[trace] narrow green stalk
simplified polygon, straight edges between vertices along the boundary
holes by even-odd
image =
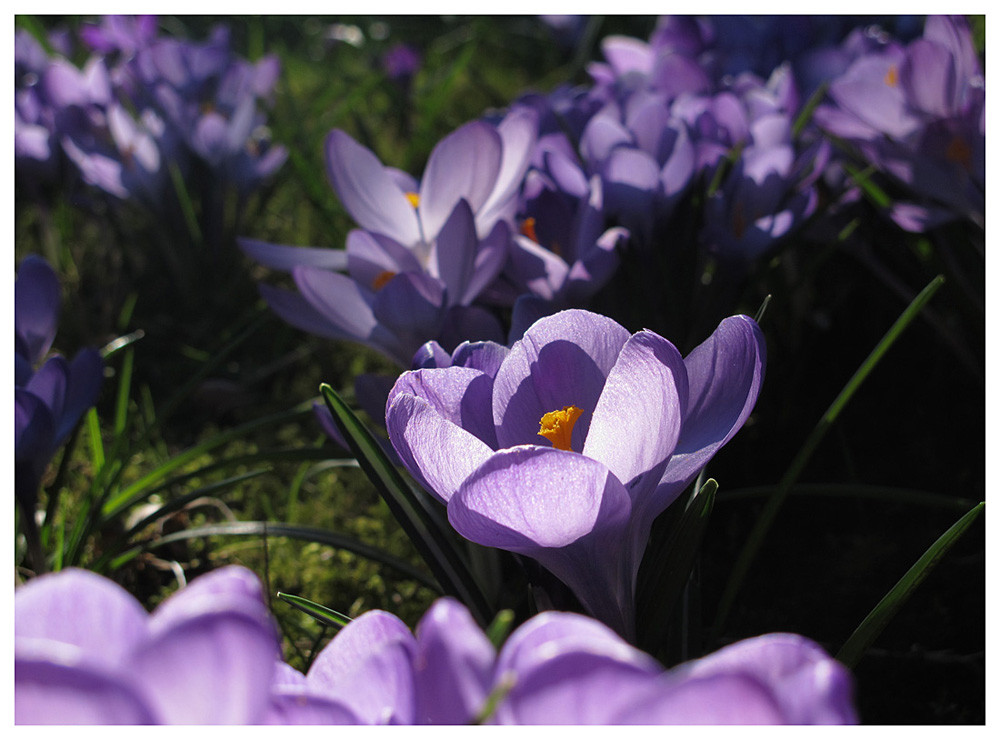
[[[916,296],[849,380],[816,425],[780,481],[778,487],[768,499],[733,567],[722,595],[712,630],[712,641],[720,634],[736,596],[742,585],[744,577],[770,529],[776,514],[814,452],[840,413],[884,355],[942,285],[945,277],[938,275]]]
[[[851,668],[856,665],[870,646],[914,591],[955,543],[984,510],[985,502],[980,502],[965,514],[942,535],[935,542],[902,577],[865,618],[844,644],[836,656],[839,661]]]

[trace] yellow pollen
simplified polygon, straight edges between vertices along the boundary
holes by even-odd
[[[565,406],[560,410],[552,411],[543,415],[540,421],[540,430],[538,434],[550,440],[554,448],[564,450],[571,450],[571,438],[575,424],[583,413],[583,409],[573,406]]]
[[[894,64],[889,67],[884,79],[885,84],[891,87],[897,87],[899,80],[899,74],[897,66]]]
[[[538,244],[538,240],[535,228],[536,221],[534,217],[527,217],[521,222],[520,233]]]
[[[948,161],[958,164],[968,171],[972,170],[972,151],[968,144],[959,135],[952,138],[946,149],[945,155]]]
[[[386,285],[397,273],[386,270],[377,275],[372,282],[372,286],[373,290],[378,291]]]
[[[404,194],[406,198],[413,208],[418,208],[420,201],[420,197],[418,193],[414,192],[408,192]]]

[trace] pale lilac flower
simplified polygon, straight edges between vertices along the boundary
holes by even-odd
[[[623,634],[633,634],[635,577],[653,519],[675,500],[713,455],[741,427],[753,407],[762,381],[765,357],[763,337],[755,323],[744,315],[725,319],[713,335],[683,359],[671,343],[649,330],[633,335],[612,320],[583,310],[567,310],[535,322],[513,346],[493,374],[464,366],[404,372],[390,394],[385,417],[390,438],[404,465],[422,485],[448,505],[449,522],[471,541],[531,556],[566,583],[590,612]]]
[[[666,671],[651,657],[633,647],[606,626],[582,615],[551,611],[536,615],[513,632],[498,654],[463,606],[448,598],[437,600],[418,625],[414,635],[396,616],[380,611],[367,612],[347,625],[318,656],[304,683],[316,696],[325,696],[351,709],[362,722],[372,724],[467,724],[475,720],[503,724],[846,724],[858,722],[852,703],[852,682],[849,673],[812,641],[794,634],[772,634],[741,641],[718,652]]]
[[[242,567],[230,566],[202,576],[164,601],[150,616],[126,590],[100,575],[77,569],[37,577],[14,592],[14,715],[16,724],[184,724],[353,723],[357,719],[349,709],[327,698],[314,696],[295,682],[293,671],[280,663],[280,640],[256,576]]]

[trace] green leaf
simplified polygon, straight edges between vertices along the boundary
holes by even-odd
[[[717,482],[710,478],[688,502],[666,547],[653,555],[654,559],[647,582],[647,591],[638,616],[638,626],[641,636],[641,644],[647,651],[655,653],[664,642],[674,608],[679,600],[690,575],[718,490]]]
[[[491,612],[481,589],[450,542],[450,532],[445,532],[387,457],[375,439],[332,388],[322,383],[320,390],[337,425],[361,466],[440,583],[444,592],[459,597],[482,626],[489,624]]]
[[[844,644],[835,658],[850,668],[854,667],[863,656],[865,652],[914,591],[955,543],[984,510],[985,502],[980,502],[965,514],[942,535],[931,546],[893,587],[866,617]]]
[[[493,620],[486,629],[486,634],[495,649],[499,651],[510,632],[513,625],[515,616],[513,611],[509,609],[503,609],[498,611]]]
[[[317,620],[338,630],[346,626],[352,619],[334,610],[299,596],[277,592],[276,597]]]
[[[818,422],[796,455],[774,492],[768,499],[735,562],[723,592],[711,633],[713,641],[720,633],[745,576],[768,532],[779,509],[811,457],[827,432],[851,398],[888,350],[934,295],[944,282],[944,276],[938,275],[915,297],[848,381]]]
[[[153,540],[137,548],[136,551],[154,549],[174,542],[213,536],[254,536],[283,537],[321,544],[348,551],[390,567],[436,592],[440,591],[438,584],[430,577],[407,562],[389,554],[382,550],[347,536],[319,528],[304,525],[255,521],[242,522],[227,522],[182,530]]]

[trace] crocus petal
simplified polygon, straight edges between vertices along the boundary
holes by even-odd
[[[396,616],[377,610],[365,613],[345,626],[315,659],[307,675],[308,685],[314,692],[335,700],[350,708],[364,723],[383,724],[392,720],[405,724],[413,721],[414,695],[412,657],[416,647],[415,640],[407,627]]]
[[[466,367],[451,367],[449,368],[418,370],[405,373],[399,377],[389,392],[384,408],[388,409],[399,394],[408,394],[424,400],[442,419],[471,433],[491,447],[495,447],[495,432],[493,427],[490,402],[492,389],[492,378],[482,371]]]
[[[164,630],[173,625],[196,616],[223,603],[230,609],[244,609],[253,616],[257,616],[266,604],[259,578],[250,570],[237,566],[227,566],[200,576],[183,588],[171,595],[157,607],[149,622],[150,628],[154,633]]]
[[[344,250],[319,247],[305,247],[278,245],[248,238],[238,238],[237,242],[242,251],[249,257],[266,266],[283,271],[291,271],[295,266],[304,265],[332,270],[344,270],[347,266],[347,256]]]
[[[532,152],[537,138],[538,126],[537,114],[529,108],[521,108],[512,111],[498,124],[497,130],[502,142],[502,157],[499,170],[490,196],[477,212],[476,221],[478,234],[484,235],[489,232],[500,218],[504,218],[511,205],[516,206],[515,196],[529,166]]]
[[[492,454],[492,449],[474,435],[442,417],[426,400],[403,392],[392,400],[387,413],[386,424],[393,446],[403,463],[422,485],[444,502],[449,501],[469,474]]]
[[[435,147],[428,160],[421,183],[419,212],[425,238],[430,241],[435,238],[460,199],[464,198],[475,213],[483,206],[496,184],[502,157],[502,140],[494,127],[484,121],[474,121],[464,125],[441,140]]]
[[[416,631],[417,647],[415,664],[419,667],[416,679],[416,722],[422,724],[468,724],[482,708],[488,694],[495,653],[493,646],[462,604],[452,599],[444,598],[435,602],[420,621]]]
[[[332,130],[326,139],[327,170],[332,186],[348,212],[361,227],[376,232],[385,234],[403,244],[415,244],[421,240],[420,227],[415,210],[391,176],[373,153],[340,130]]]
[[[955,95],[955,60],[950,51],[936,43],[925,39],[916,39],[907,49],[906,59],[899,69],[900,84],[905,87],[910,103],[917,109],[934,117],[943,118],[953,114]]]
[[[625,328],[608,318],[572,308],[539,320],[526,330],[520,341],[515,344],[497,374],[494,389],[493,409],[498,445],[502,447],[543,441],[537,434],[543,414],[571,405],[581,408],[585,413],[577,423],[573,433],[574,449],[581,449],[592,411],[596,406],[606,378],[630,334]]]
[[[750,676],[721,674],[716,676],[673,683],[669,676],[643,687],[633,694],[630,706],[620,710],[609,722],[616,724],[643,725],[764,725],[785,724],[785,719],[767,688]]]
[[[277,631],[266,608],[262,606],[255,616],[249,610],[220,608],[212,611],[203,610],[196,616],[173,623],[137,649],[128,662],[130,670],[145,690],[158,715],[170,724],[245,724],[257,722],[267,708],[276,658],[280,650]]]
[[[687,371],[679,351],[667,340],[652,332],[642,331],[630,337],[623,347],[616,363],[609,374],[596,407],[582,451],[584,455],[603,462],[619,480],[625,483],[665,461],[674,450],[680,433],[688,395]]]
[[[654,55],[648,43],[629,36],[612,35],[605,38],[601,43],[601,49],[604,56],[619,76],[623,76],[630,72],[636,72],[646,75],[652,71]]]
[[[689,387],[687,410],[680,438],[654,495],[636,504],[654,517],[676,498],[711,458],[743,425],[755,404],[763,378],[766,359],[766,348],[762,332],[751,318],[740,315],[724,319],[714,333],[685,358]]]
[[[457,203],[438,233],[431,255],[429,267],[430,274],[441,279],[448,291],[448,303],[459,303],[463,298],[473,271],[478,245],[473,213],[467,201],[463,197]]]
[[[61,302],[59,281],[54,272],[45,260],[33,254],[22,260],[15,283],[14,302],[15,332],[25,341],[29,353],[28,358],[35,365],[49,351],[56,332]]]
[[[321,312],[298,293],[265,284],[259,284],[259,292],[271,309],[289,324],[309,333],[333,339],[348,339],[358,341],[363,340],[365,336],[359,336],[348,331]],[[371,314],[371,310],[363,300],[353,305],[357,309]]]
[[[847,669],[832,658],[816,643],[800,635],[776,633],[748,639],[730,645],[708,656],[681,666],[675,670],[688,677],[700,678],[741,672],[758,680],[770,690],[786,722],[790,724],[855,724],[858,718],[852,704],[852,681]]]
[[[311,305],[328,321],[341,329],[345,335],[361,339],[368,338],[377,323],[369,302],[369,297],[363,293],[356,283],[342,274],[316,268],[299,266],[293,269],[293,277],[304,299]]]
[[[278,691],[271,695],[265,714],[257,722],[263,725],[353,725],[362,723],[356,714],[344,704],[327,698],[323,698],[300,692],[286,691]]]
[[[546,300],[551,300],[560,293],[566,281],[569,269],[565,261],[559,256],[522,235],[515,235],[513,242],[506,274],[519,285],[523,285],[530,293]]]
[[[46,657],[15,656],[14,665],[14,723],[20,725],[144,725],[157,723],[156,717],[129,678],[88,666],[62,664]]]
[[[401,272],[421,272],[422,268],[412,250],[388,237],[359,229],[349,231],[346,242],[347,267],[352,278],[363,285],[376,291],[386,278]]]
[[[463,305],[467,305],[471,303],[497,278],[503,269],[510,251],[510,229],[506,222],[501,221],[496,223],[490,232],[480,241],[473,268],[472,274],[467,281],[464,294],[458,297],[458,301]]]
[[[592,614],[623,634],[631,634],[634,629],[632,608],[634,577],[631,548],[625,534],[631,509],[628,491],[601,463],[570,451],[526,445],[496,452],[463,482],[448,504],[448,519],[461,536],[483,545],[504,549],[534,558],[566,584]]]
[[[14,604],[14,635],[19,638],[42,638],[74,646],[90,660],[116,665],[137,645],[148,636],[147,614],[136,599],[114,582],[88,571],[71,568],[59,573],[39,576],[17,589]]]

